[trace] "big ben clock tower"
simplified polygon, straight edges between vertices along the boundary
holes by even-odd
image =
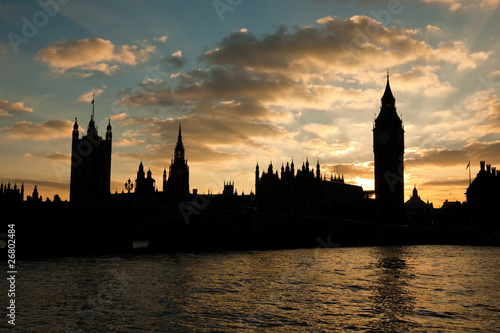
[[[392,93],[389,82],[389,74],[387,74],[387,81],[385,91],[381,99],[381,107],[380,112],[374,123],[373,134],[374,163],[375,173],[375,194],[377,203],[379,210],[379,220],[383,223],[393,223],[402,224],[404,220],[404,168],[403,164],[404,146],[404,130],[402,121],[396,112],[395,99]]]

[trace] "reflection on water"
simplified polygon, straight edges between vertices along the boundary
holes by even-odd
[[[24,332],[289,332],[500,332],[498,321],[500,313],[500,269],[498,263],[500,248],[437,246],[403,247],[341,248],[213,253],[188,253],[87,258],[71,258],[24,262],[19,267],[17,328]]]
[[[387,332],[406,332],[411,331],[412,323],[408,316],[414,308],[416,298],[413,291],[409,288],[413,274],[412,269],[405,259],[408,254],[409,248],[393,247],[383,247],[375,251],[378,258],[374,268],[374,273],[376,277],[373,286],[373,293],[371,300],[375,316],[371,323],[371,328],[376,331]]]

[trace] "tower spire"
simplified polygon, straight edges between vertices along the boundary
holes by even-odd
[[[181,128],[181,123],[179,123],[179,127],[178,138],[178,143],[182,143],[182,139]]]
[[[382,107],[389,106],[394,106],[395,100],[390,87],[389,78],[389,69],[387,69],[387,78],[385,91],[381,99],[382,103]]]
[[[73,132],[74,136],[76,134],[78,137],[78,128],[77,117],[75,117],[75,122],[73,126]]]
[[[92,112],[90,121],[88,126],[87,133],[88,136],[97,136],[97,130],[95,126],[94,115],[94,106],[95,94],[93,94],[93,98],[91,102],[92,106]]]
[[[184,148],[182,140],[181,128],[181,124],[179,123],[178,141],[177,142],[175,149],[175,159],[180,159],[178,160],[184,161]]]

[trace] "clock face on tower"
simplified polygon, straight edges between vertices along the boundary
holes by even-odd
[[[378,134],[378,138],[377,138],[379,142],[384,144],[389,142],[390,140],[390,136],[389,132],[385,131],[382,131],[382,132]]]

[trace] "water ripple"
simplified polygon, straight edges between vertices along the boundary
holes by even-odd
[[[412,246],[404,247],[343,248],[207,253],[186,253],[87,258],[70,258],[22,262],[19,266],[17,326],[26,332],[327,332],[500,332],[498,316],[500,311],[500,268],[498,263],[500,248],[445,246]]]

